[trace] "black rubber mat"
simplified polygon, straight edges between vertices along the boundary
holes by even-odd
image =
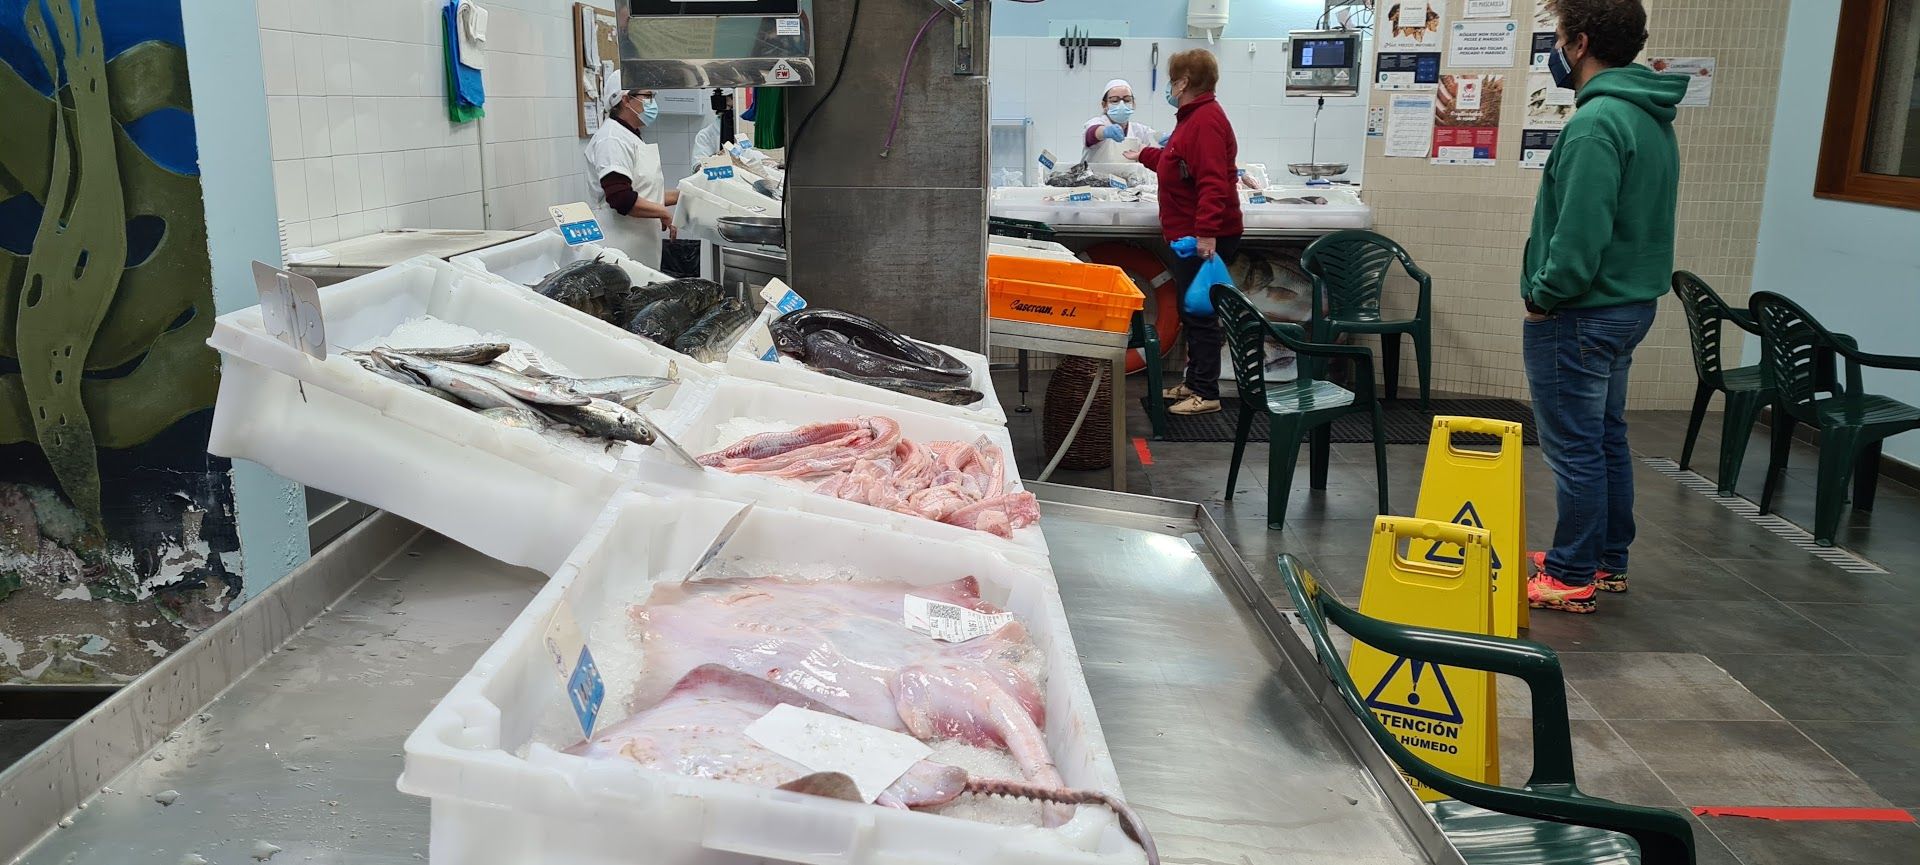
[[[1434,416],[1466,416],[1523,423],[1523,444],[1538,445],[1532,410],[1528,404],[1513,399],[1495,398],[1435,399],[1424,411],[1417,399],[1384,401],[1384,425],[1389,445],[1423,445],[1428,443]],[[1167,415],[1167,442],[1234,442],[1239,400],[1228,397],[1222,399],[1222,412],[1196,416]],[[1339,443],[1367,443],[1373,441],[1371,421],[1366,414],[1355,413],[1341,418],[1332,424],[1332,441]],[[1267,414],[1259,413],[1254,416],[1249,442],[1262,442],[1268,439]],[[1458,442],[1463,445],[1496,443],[1491,436],[1461,435]],[[1142,398],[1143,409],[1147,408],[1147,400]]]

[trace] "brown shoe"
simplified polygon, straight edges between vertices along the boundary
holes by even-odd
[[[1179,401],[1184,400],[1196,394],[1183,383],[1173,387],[1163,389],[1162,394],[1163,399],[1169,401]]]
[[[1174,414],[1189,416],[1216,413],[1222,410],[1221,403],[1217,400],[1208,400],[1197,395],[1193,395],[1167,407],[1167,412]]]

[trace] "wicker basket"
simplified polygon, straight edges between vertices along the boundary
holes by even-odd
[[[1059,468],[1078,471],[1107,469],[1112,463],[1111,438],[1113,433],[1111,417],[1113,395],[1111,363],[1101,360],[1078,357],[1061,357],[1047,383],[1043,409],[1043,437],[1046,459],[1050,459],[1065,438],[1090,388],[1098,381],[1100,390],[1072,445],[1059,464]]]

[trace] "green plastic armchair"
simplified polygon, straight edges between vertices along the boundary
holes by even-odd
[[[1755,334],[1759,332],[1745,311],[1731,309],[1703,280],[1688,271],[1676,271],[1672,277],[1672,291],[1680,299],[1687,321],[1698,384],[1679,463],[1680,469],[1687,469],[1711,399],[1717,391],[1725,395],[1721,452],[1719,456],[1718,490],[1721,495],[1734,495],[1751,432],[1762,406],[1771,401],[1759,364],[1729,369],[1724,367],[1722,356],[1724,321]]]
[[[1331,423],[1347,414],[1371,413],[1379,492],[1379,513],[1390,513],[1383,413],[1374,392],[1371,349],[1361,346],[1309,343],[1299,325],[1272,322],[1265,318],[1241,292],[1229,285],[1214,285],[1210,294],[1221,323],[1239,396],[1239,415],[1225,498],[1231,500],[1255,413],[1266,412],[1269,428],[1268,529],[1283,529],[1286,509],[1302,435],[1311,437],[1310,484],[1314,490],[1326,489],[1331,458]],[[1284,383],[1265,381],[1265,340],[1270,337],[1297,355],[1297,380]],[[1322,379],[1328,359],[1349,359],[1355,367],[1354,391]]]
[[[1277,568],[1311,640],[1323,672],[1381,749],[1405,774],[1453,799],[1428,806],[1449,838],[1471,865],[1574,865],[1692,865],[1695,856],[1691,822],[1684,816],[1659,809],[1625,804],[1581,793],[1576,784],[1564,680],[1556,654],[1549,647],[1529,641],[1399,625],[1360,614],[1322,591],[1306,568],[1291,555],[1280,555]],[[1525,680],[1531,691],[1534,751],[1532,775],[1522,788],[1507,788],[1468,780],[1430,765],[1411,751],[1372,714],[1331,639],[1329,620],[1361,643],[1410,659],[1513,676]]]
[[[1163,369],[1160,345],[1155,327],[1147,321],[1143,312],[1135,312],[1131,317],[1128,348],[1141,350],[1147,382],[1147,410],[1152,438],[1159,440],[1166,438],[1167,413],[1162,392],[1162,381]],[[1125,392],[1122,386],[1114,398],[1121,398]]]
[[[1828,331],[1794,302],[1773,292],[1758,292],[1750,300],[1750,312],[1762,335],[1762,371],[1774,400],[1771,451],[1764,490],[1758,506],[1762,514],[1770,511],[1790,454],[1794,428],[1803,423],[1815,427],[1820,433],[1820,458],[1816,485],[1814,538],[1819,545],[1832,546],[1847,495],[1847,481],[1853,480],[1853,507],[1870,512],[1874,502],[1882,443],[1888,437],[1920,428],[1920,409],[1889,397],[1865,392],[1862,383],[1862,367],[1920,372],[1920,357],[1883,355],[1861,352],[1853,338]],[[1845,384],[1834,376],[1835,359],[1844,359]]]
[[[1300,260],[1313,282],[1312,341],[1333,344],[1342,334],[1375,334],[1381,337],[1386,399],[1396,399],[1398,393],[1400,334],[1407,334],[1414,344],[1422,408],[1428,404],[1431,386],[1431,279],[1396,242],[1374,232],[1362,230],[1342,230],[1323,236],[1307,247]],[[1381,296],[1387,276],[1395,260],[1418,285],[1417,309],[1412,319],[1382,319]]]

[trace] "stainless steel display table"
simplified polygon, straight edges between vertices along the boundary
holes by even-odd
[[[1126,487],[1126,366],[1128,334],[994,319],[989,319],[989,345],[1026,351],[1042,351],[1056,354],[1108,360],[1112,367],[1111,443],[1112,455],[1111,473],[1113,490],[1124,492]],[[1077,435],[1068,437],[1060,446],[1062,452],[1074,442]]]
[[[283,848],[270,862],[415,865],[428,855],[429,803],[395,791],[404,738],[542,586],[541,574],[500,564],[383,513],[361,525],[0,776],[0,863],[22,853],[25,865],[174,865],[181,862],[248,863],[258,841]],[[1205,512],[1194,504],[1038,484],[1054,568],[1094,702],[1127,798],[1145,819],[1168,863],[1327,863],[1331,865],[1462,862],[1432,820],[1316,672],[1309,651]],[[169,807],[154,800],[163,790],[178,793]]]

